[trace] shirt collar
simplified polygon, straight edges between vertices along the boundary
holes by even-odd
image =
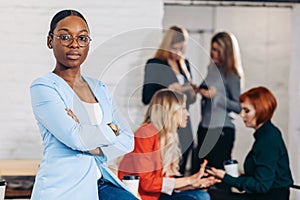
[[[269,128],[272,124],[270,120],[269,120],[265,122],[261,127],[256,130],[254,134],[254,138],[257,139],[261,137]]]

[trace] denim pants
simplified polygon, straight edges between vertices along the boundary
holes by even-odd
[[[137,200],[137,198],[131,193],[126,190],[115,185],[101,178],[98,182],[98,194],[99,200]]]
[[[173,192],[172,195],[162,194],[161,195],[159,199],[160,200],[210,200],[210,195],[206,192],[203,191],[199,189],[195,189],[197,190],[191,190],[180,192]]]

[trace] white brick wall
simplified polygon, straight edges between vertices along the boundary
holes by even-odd
[[[118,54],[121,46],[123,50],[131,49],[130,45],[135,44],[141,46],[147,35],[143,30],[136,42],[135,34],[125,34],[126,38],[122,40],[123,34],[116,38],[120,33],[145,28],[144,26],[160,28],[163,14],[163,5],[161,0],[125,0],[103,1],[69,1],[49,0],[45,1],[33,0],[27,1],[17,0],[1,1],[0,14],[0,42],[1,46],[0,67],[1,76],[0,81],[1,94],[0,115],[1,128],[0,135],[0,159],[29,158],[41,158],[42,152],[42,147],[41,140],[31,108],[30,103],[29,86],[32,80],[52,70],[54,65],[54,60],[51,52],[46,46],[46,36],[49,29],[51,19],[56,12],[62,9],[69,8],[75,9],[81,11],[88,21],[91,31],[92,42],[90,55],[92,59],[96,57],[97,61],[89,61],[86,69],[87,73],[91,72],[93,66],[98,67],[96,75],[101,78],[115,81],[109,82],[109,86],[114,89],[122,76],[117,70],[119,66],[113,67],[114,78],[106,77],[107,73],[102,73],[103,65],[111,62],[101,55],[106,55],[109,59],[121,57]],[[134,87],[135,82],[131,82],[136,75],[140,81],[142,71],[140,67],[136,72],[128,75],[133,77],[127,78],[126,84],[122,84],[125,92],[119,93],[117,101],[121,103],[120,107],[126,111],[126,97],[121,95],[127,95],[126,90]],[[123,69],[123,73],[132,67],[132,63],[143,63],[144,61],[138,61],[143,58],[140,53],[134,53],[122,60],[122,63],[118,62]],[[136,94],[140,95],[138,91]]]

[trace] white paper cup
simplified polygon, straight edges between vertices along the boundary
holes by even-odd
[[[228,174],[234,177],[238,177],[239,176],[238,171],[238,161],[236,160],[226,160],[222,163],[224,164],[224,168],[227,174]]]
[[[122,180],[122,181],[129,189],[135,196],[138,196],[139,179],[139,176],[135,175],[123,175]]]
[[[5,194],[6,184],[7,184],[5,180],[4,179],[0,179],[0,200],[4,200],[5,196]]]

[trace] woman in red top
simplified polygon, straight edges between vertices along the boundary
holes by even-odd
[[[191,199],[210,200],[209,194],[200,189],[205,188],[218,181],[212,177],[203,178],[205,168],[207,161],[204,161],[199,171],[192,176],[186,177],[174,178],[181,175],[178,170],[181,154],[177,132],[178,127],[185,127],[187,123],[188,113],[186,109],[186,96],[180,93],[167,89],[163,89],[156,92],[152,99],[146,112],[144,121],[140,128],[135,133],[135,149],[124,157],[120,164],[118,175],[120,179],[126,174],[136,174],[140,177],[139,190],[139,194],[143,200],[172,199],[186,200]]]

